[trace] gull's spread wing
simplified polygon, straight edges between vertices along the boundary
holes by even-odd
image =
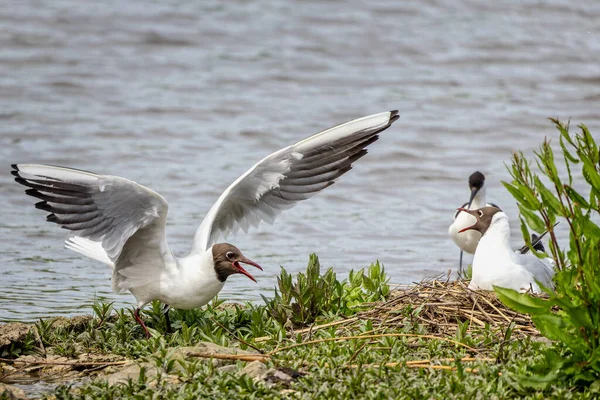
[[[221,233],[224,237],[240,228],[245,231],[251,226],[257,226],[262,220],[271,223],[281,211],[292,207],[299,201],[307,199],[334,183],[335,180],[352,168],[352,164],[367,153],[366,147],[378,139],[378,134],[387,128],[399,118],[397,110],[368,116],[339,125],[314,135],[295,144],[282,149],[266,157],[241,176],[227,188],[210,209],[196,233],[192,253],[201,253],[213,245]]]
[[[84,171],[54,166],[30,164],[14,164],[12,173],[18,183],[28,187],[25,193],[40,200],[35,207],[52,213],[47,216],[47,220],[59,224],[63,228],[73,231],[76,236],[67,240],[66,246],[75,251],[115,267],[115,273],[113,277],[113,288],[118,291],[141,285],[151,276],[149,269],[160,269],[172,265],[173,257],[166,242],[165,226],[168,209],[167,202],[157,193],[132,181],[116,176],[99,175]]]

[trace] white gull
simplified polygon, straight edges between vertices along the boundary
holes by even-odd
[[[472,279],[468,288],[472,289],[493,290],[493,286],[497,286],[522,291],[531,291],[535,293],[541,292],[541,288],[538,282],[546,288],[553,288],[552,280],[554,273],[553,263],[548,259],[539,259],[535,255],[516,252],[512,249],[509,222],[507,215],[496,207],[485,207],[475,210],[460,209],[471,216],[471,226],[464,228],[463,231],[472,230],[478,231],[482,236],[475,252],[472,267]],[[476,221],[473,225],[473,216]]]

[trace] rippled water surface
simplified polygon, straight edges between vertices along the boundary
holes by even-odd
[[[594,133],[600,132],[600,3],[593,1],[526,1],[513,3],[464,1],[241,1],[219,2],[177,1],[116,1],[93,5],[69,0],[11,2],[0,9],[0,191],[3,203],[0,225],[0,321],[88,313],[94,299],[116,300],[118,307],[133,304],[133,297],[111,294],[109,268],[61,247],[67,232],[48,222],[9,174],[9,163],[32,162],[69,166],[128,178],[155,189],[170,202],[168,234],[171,247],[179,256],[189,251],[195,230],[217,195],[250,166],[269,153],[327,127],[372,113],[399,108],[401,117],[344,178],[322,194],[282,214],[275,223],[229,239],[266,269],[257,275],[258,285],[238,275],[230,278],[220,298],[258,301],[260,292],[270,297],[280,265],[294,272],[304,268],[310,252],[318,253],[324,266],[334,266],[341,275],[380,259],[395,283],[414,281],[455,268],[459,252],[446,234],[455,207],[468,199],[467,176],[478,168],[488,177],[488,198],[503,207],[516,222],[516,206],[499,181],[508,178],[504,165],[515,149],[531,154],[545,136],[557,137],[548,116],[586,123]],[[518,226],[514,223],[514,243],[520,244]]]

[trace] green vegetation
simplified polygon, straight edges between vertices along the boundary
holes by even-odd
[[[357,306],[366,302],[382,300],[389,294],[388,279],[382,265],[378,262],[368,268],[367,273],[362,269],[357,272],[351,271],[348,279],[341,282],[337,280],[333,268],[329,268],[324,275],[320,275],[320,264],[317,255],[310,255],[306,274],[299,273],[295,285],[292,281],[292,276],[282,268],[281,273],[277,280],[279,291],[275,288],[275,296],[271,301],[262,295],[267,306],[270,316],[283,326],[289,321],[295,326],[305,326],[315,321],[318,316],[325,314],[331,314],[341,316],[350,316],[358,311]]]
[[[42,321],[6,346],[0,338],[0,354],[9,360],[0,360],[0,382],[7,382],[36,362],[76,361],[64,383],[46,396],[55,399],[167,398],[172,399],[222,398],[307,399],[319,398],[402,399],[441,398],[468,399],[596,399],[600,393],[599,374],[600,229],[597,224],[600,207],[600,169],[598,147],[585,127],[573,138],[566,127],[557,121],[566,173],[559,175],[548,140],[536,155],[540,174],[536,174],[522,154],[515,154],[510,171],[513,180],[505,185],[520,203],[522,235],[530,243],[529,228],[538,231],[550,229],[550,252],[560,268],[556,278],[556,290],[541,298],[498,288],[498,296],[509,306],[531,318],[503,306],[493,294],[468,291],[464,282],[428,281],[392,292],[383,266],[377,263],[339,280],[331,267],[322,274],[318,258],[312,254],[306,272],[293,277],[282,268],[273,298],[264,298],[264,304],[228,304],[216,299],[203,309],[169,311],[175,333],[167,334],[165,319],[158,301],[143,310],[143,317],[154,336],[148,340],[132,316],[133,309],[114,310],[111,304],[95,304],[92,317]],[[125,359],[143,363],[138,371],[123,383],[108,384],[109,373],[118,373]],[[200,341],[249,352],[221,358],[200,352]],[[560,217],[570,229],[569,248],[560,248],[552,227]],[[267,374],[252,376],[239,372],[252,361],[268,371],[281,371],[283,378]],[[43,364],[32,369],[43,378]],[[184,356],[174,357],[174,351],[188,349]],[[94,379],[79,380],[79,371]],[[583,180],[573,172],[581,166]]]
[[[545,140],[536,154],[536,162],[540,175],[533,171],[530,164],[521,153],[514,155],[510,172],[513,179],[511,183],[503,183],[517,200],[521,215],[521,226],[524,238],[530,244],[528,227],[539,232],[547,229],[550,234],[550,250],[558,269],[555,279],[555,291],[547,290],[550,298],[544,299],[504,289],[495,289],[503,302],[518,311],[530,314],[541,334],[558,343],[543,353],[541,358],[524,374],[517,377],[518,383],[524,387],[545,389],[559,380],[567,384],[584,388],[593,383],[597,391],[600,374],[600,230],[598,224],[600,213],[600,156],[598,146],[586,126],[580,125],[580,131],[572,137],[568,126],[557,120],[553,120],[559,132],[564,171],[558,170],[549,140]],[[564,219],[569,229],[569,245],[567,249],[561,248],[554,234],[553,226],[558,217]],[[548,255],[535,252],[540,258]],[[582,174],[574,174],[579,168]]]
[[[513,377],[522,375],[546,353],[560,348],[524,333],[528,321],[519,320],[518,325],[504,321],[504,326],[488,323],[478,325],[474,319],[456,317],[453,321],[432,321],[426,305],[434,301],[425,293],[434,289],[441,300],[438,314],[444,315],[443,306],[461,299],[473,299],[473,294],[464,288],[464,284],[433,281],[421,288],[390,292],[383,268],[378,264],[351,274],[348,280],[338,281],[329,269],[324,275],[318,274],[318,259],[311,255],[308,271],[295,281],[282,269],[277,303],[268,299],[268,305],[246,304],[226,304],[216,299],[204,309],[185,311],[172,310],[170,316],[178,330],[173,334],[167,334],[160,303],[156,303],[144,311],[144,317],[156,336],[147,339],[131,315],[132,310],[113,310],[110,304],[95,304],[92,318],[80,318],[72,324],[41,321],[35,326],[46,352],[78,361],[88,361],[91,355],[117,355],[145,363],[139,374],[125,383],[109,384],[102,374],[92,380],[60,385],[50,396],[57,399],[170,398],[184,399],[207,398],[354,398],[379,399],[448,398],[595,398],[597,391],[589,389],[583,393],[562,381],[556,381],[543,392],[530,390],[520,385]],[[233,360],[233,371],[200,357],[172,358],[168,355],[171,349],[194,345],[202,341],[251,351],[270,368],[283,371],[294,378],[287,381],[254,379],[239,372],[248,362]],[[333,302],[319,301],[307,294],[306,289],[318,287],[327,292],[325,282],[340,291]],[[304,329],[292,322],[294,316],[309,316],[315,323]],[[273,309],[283,309],[290,318],[280,322],[272,315]],[[481,298],[462,306],[464,315],[472,314],[475,303],[484,302]],[[77,366],[77,370],[97,370],[99,366]],[[383,293],[387,293],[387,300],[374,303]],[[41,352],[29,345],[30,353]],[[303,304],[296,302],[304,292]],[[418,305],[417,298],[425,298],[424,303]],[[352,317],[341,316],[334,312],[343,312]]]

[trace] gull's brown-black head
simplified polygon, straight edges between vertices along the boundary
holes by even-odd
[[[497,213],[502,211],[500,208],[494,207],[489,206],[474,210],[469,210],[465,208],[459,208],[458,210],[465,212],[474,216],[477,220],[475,224],[460,230],[459,232],[464,232],[468,230],[475,230],[479,232],[484,235],[487,230],[492,222],[493,216]]]
[[[235,274],[240,273],[246,276],[250,279],[256,282],[256,279],[242,267],[240,263],[251,265],[261,270],[263,270],[261,266],[245,257],[238,248],[228,243],[219,243],[212,246],[212,251],[214,266],[217,277],[221,282],[225,282],[228,276]]]

